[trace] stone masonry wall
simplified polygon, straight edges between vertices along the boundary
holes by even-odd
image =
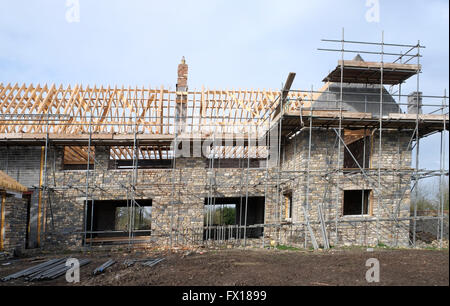
[[[365,170],[365,176],[358,171],[351,173],[337,172],[338,148],[335,130],[319,129],[313,129],[311,134],[312,140],[309,167],[309,184],[308,181],[308,153],[309,130],[306,129],[286,145],[286,159],[283,165],[283,170],[288,171],[295,170],[298,175],[293,175],[292,179],[283,184],[282,189],[293,191],[293,224],[305,222],[305,209],[308,213],[316,239],[323,245],[323,240],[318,210],[322,209],[328,238],[331,245],[346,245],[350,244],[367,245],[374,245],[379,242],[390,245],[409,245],[409,220],[395,222],[386,220],[394,217],[405,218],[409,217],[411,171],[407,171],[411,166],[411,151],[407,149],[409,138],[408,133],[396,131],[383,131],[381,158],[378,147],[378,134],[374,133],[372,138],[370,168]],[[362,216],[343,216],[343,194],[345,190],[365,190],[371,190],[369,203],[369,214]],[[304,233],[300,240],[305,244],[309,243],[309,233],[304,237],[305,230],[304,225],[293,229]],[[378,187],[378,164],[381,160],[381,185]],[[344,146],[341,144],[340,169],[343,163]],[[292,226],[284,230],[290,232]]]
[[[27,210],[28,200],[25,198],[17,198],[13,196],[7,196],[5,200],[4,215],[5,219],[4,228],[4,247],[3,251],[11,252],[16,249],[21,250],[25,248],[27,227]]]
[[[370,169],[366,170],[365,176],[357,172],[351,174],[338,171],[338,156],[336,134],[332,129],[314,128],[311,134],[311,150],[308,164],[309,129],[305,129],[297,136],[285,142],[282,152],[282,171],[272,168],[211,169],[205,168],[206,160],[202,158],[176,158],[176,169],[139,169],[136,173],[136,191],[129,186],[135,172],[131,170],[109,170],[109,147],[95,147],[96,161],[94,169],[89,172],[88,199],[101,200],[152,199],[152,242],[159,244],[191,244],[201,241],[205,197],[266,197],[264,222],[266,226],[264,243],[276,240],[282,243],[310,246],[310,238],[305,226],[305,210],[309,218],[313,232],[319,243],[323,244],[318,209],[322,209],[327,235],[332,245],[356,244],[371,245],[381,242],[392,245],[408,245],[409,221],[392,222],[383,220],[395,216],[401,218],[409,216],[411,173],[403,171],[411,166],[411,151],[407,149],[410,134],[397,131],[383,131],[382,154],[379,160],[377,132],[372,138]],[[63,170],[63,147],[51,147],[48,156],[46,179],[50,188],[49,197],[43,201],[43,218],[42,239],[44,247],[81,247],[83,242],[87,174],[87,170]],[[344,190],[371,189],[369,214],[362,216],[342,216]],[[20,169],[20,159],[34,161],[32,168],[39,172],[36,154],[40,158],[40,147],[28,149],[32,157],[17,155],[15,162]],[[292,220],[285,220],[285,208],[283,196],[286,192],[292,193]],[[380,188],[378,184],[378,163],[380,159],[383,172]],[[15,169],[8,156],[8,174]],[[0,166],[5,169],[5,156],[0,154]],[[344,146],[340,146],[341,167],[343,163]],[[29,178],[37,179],[34,172]]]
[[[203,218],[205,198],[210,197],[250,197],[270,195],[266,197],[266,203],[273,201],[274,188],[266,185],[265,180],[267,173],[266,169],[226,169],[205,169],[205,158],[176,158],[176,169],[141,169],[137,171],[135,199],[152,199],[152,242],[168,245],[172,236],[172,244],[192,244],[193,233],[203,234],[198,232],[203,226]],[[50,175],[55,177],[56,184],[51,186],[53,203],[52,208],[54,229],[50,224],[51,219],[47,212],[46,246],[50,247],[54,246],[77,247],[82,245],[84,221],[84,203],[86,196],[86,170],[61,170]],[[124,200],[132,197],[130,185],[133,175],[133,170],[108,170],[105,160],[110,157],[106,154],[97,154],[101,151],[96,149],[96,166],[89,174],[89,198],[96,200]],[[271,220],[271,204],[264,214],[267,220]],[[248,189],[246,183],[248,179]]]
[[[62,169],[63,155],[62,147],[49,147],[47,151],[47,168],[46,175],[44,175],[44,165],[42,168],[42,182],[41,179],[41,162],[45,160],[45,154],[42,146],[0,146],[0,169],[17,181],[28,188],[32,192],[30,204],[30,228],[28,240],[28,247],[38,247],[38,241],[42,241],[45,228],[44,221],[38,222],[39,208],[39,198],[41,198],[41,216],[45,215],[47,211],[45,196],[40,188],[41,184],[45,184],[44,180],[48,180],[48,184],[55,184],[55,178],[52,174]],[[41,237],[38,240],[38,231]]]

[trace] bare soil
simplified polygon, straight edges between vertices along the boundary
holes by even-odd
[[[103,252],[43,255],[0,262],[0,278],[37,264],[51,258],[71,256],[77,258],[88,258],[92,260],[90,264],[81,268],[81,281],[76,285],[109,286],[157,286],[161,285],[170,286],[272,286],[292,286],[381,285],[426,285],[449,286],[449,250],[440,251],[434,250],[400,250],[376,249],[372,252],[356,249],[334,249],[330,251],[289,251],[258,249],[235,249],[205,250],[170,252],[164,251]],[[7,282],[0,282],[0,286],[10,285],[33,286],[74,285],[66,283],[64,275],[56,280],[33,282],[27,282],[21,279]],[[368,258],[377,258],[380,263],[380,282],[368,284],[364,276],[369,268],[365,265]],[[144,267],[139,262],[129,268],[123,263],[125,259],[142,259],[150,257],[155,258],[165,257],[164,261],[153,267]],[[101,275],[93,276],[91,271],[109,259],[114,259],[118,262]],[[2,265],[7,262],[11,264]]]

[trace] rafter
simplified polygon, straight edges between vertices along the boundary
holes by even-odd
[[[0,121],[0,133],[16,133],[31,134],[46,133],[47,123],[50,133],[70,135],[80,135],[90,133],[88,128],[89,122],[88,113],[92,114],[93,134],[133,134],[135,113],[138,132],[148,135],[174,135],[174,120],[177,92],[172,90],[167,90],[163,87],[155,88],[109,87],[84,87],[80,85],[71,86],[41,85],[0,85],[0,115],[9,115],[13,118],[26,115],[38,116],[38,119],[17,121]],[[257,126],[274,110],[279,92],[268,90],[209,90],[202,87],[201,91],[195,91],[187,92],[187,127],[185,131],[209,135],[213,132],[220,133],[245,132],[251,126]],[[312,98],[305,98],[305,93],[293,92],[288,96],[293,102],[291,108],[297,110],[302,102]],[[60,119],[51,119],[47,121],[45,115],[54,116]]]

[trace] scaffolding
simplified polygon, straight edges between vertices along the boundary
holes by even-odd
[[[39,187],[44,211],[43,231],[45,236],[49,219],[54,230],[53,206],[55,193],[63,197],[68,190],[77,190],[77,195],[84,194],[83,229],[73,234],[82,236],[83,246],[92,247],[97,234],[120,234],[114,230],[97,231],[93,228],[95,200],[117,189],[125,194],[128,214],[126,239],[119,239],[129,247],[154,243],[154,232],[158,232],[170,248],[185,244],[198,245],[230,244],[244,246],[257,243],[263,247],[275,244],[301,243],[306,248],[310,242],[313,248],[330,248],[331,244],[340,245],[340,228],[347,225],[356,229],[356,224],[375,223],[377,243],[382,244],[386,235],[398,234],[398,230],[387,233],[381,224],[388,222],[392,228],[407,230],[410,246],[417,246],[417,223],[423,220],[437,221],[436,239],[443,248],[444,228],[448,221],[443,190],[448,171],[445,166],[448,131],[448,109],[446,91],[443,96],[424,95],[420,92],[421,52],[425,47],[418,42],[412,45],[384,43],[384,32],[380,42],[346,41],[343,29],[341,40],[322,39],[323,43],[338,44],[341,48],[319,48],[320,51],[341,53],[338,65],[324,80],[325,86],[319,90],[291,90],[292,74],[279,91],[265,90],[208,90],[179,92],[168,89],[75,87],[0,85],[0,142],[11,144],[44,146],[43,179]],[[205,185],[189,196],[214,207],[220,197],[223,190],[232,190],[239,200],[239,217],[235,224],[214,224],[213,210],[206,209],[203,226],[181,226],[178,213],[187,187],[179,162],[182,141],[193,145],[195,141],[210,142],[203,155],[207,161]],[[394,130],[409,131],[411,135],[407,150],[414,151],[414,168],[386,167],[378,159],[376,167],[366,167],[366,159],[360,164],[346,143],[345,131],[348,127],[362,129],[373,137],[378,134],[378,155],[381,160],[384,132]],[[360,189],[370,188],[377,197],[377,209],[374,218],[366,218],[361,207],[361,216],[349,219],[341,216],[343,181],[349,172],[360,175]],[[167,219],[162,221],[151,215],[152,230],[143,231],[135,228],[135,216],[141,198],[150,196],[158,187],[170,190]],[[401,202],[414,192],[417,200],[421,181],[432,177],[439,177],[440,203],[431,215],[423,215],[415,200],[410,216],[400,216]],[[86,165],[84,180],[76,178],[65,184],[52,183],[49,176],[55,176],[56,166],[49,167],[49,154],[62,145],[73,147],[64,157]],[[111,157],[132,161],[126,170],[127,182],[99,183],[101,163],[93,150],[94,146],[108,146]],[[421,169],[419,163],[420,139],[440,132],[440,169]],[[146,176],[139,164],[141,160],[165,160],[170,161],[170,183],[162,183],[155,180],[143,183],[139,175]],[[344,96],[353,95],[344,91],[346,83],[369,85],[380,93],[364,92],[365,96],[379,101],[359,101],[352,98],[351,103],[365,108],[378,107],[378,112],[349,112],[344,109],[347,102]],[[300,204],[302,217],[287,222],[282,218],[285,207],[283,192],[291,185],[299,187],[299,181],[306,180],[303,199],[292,199]],[[323,169],[311,169],[314,132],[325,130],[329,144],[333,143],[325,158],[330,159],[337,151],[337,161],[330,160]],[[260,188],[259,196],[273,199],[273,210],[268,211],[265,203],[263,223],[248,224],[249,199],[254,188]],[[292,140],[296,157],[298,135],[307,135],[305,167],[286,168],[286,143]],[[394,193],[400,196],[393,212],[383,202],[384,175],[399,177]],[[402,83],[416,75],[415,113],[402,111],[412,104],[401,100],[412,96],[402,94]],[[221,181],[222,163],[233,158],[238,160],[238,178],[232,183]],[[310,189],[316,177],[327,181],[322,199],[312,208]],[[398,113],[384,114],[387,97],[397,97]],[[344,60],[347,53],[379,57],[379,61]],[[325,218],[326,203],[330,206],[329,195],[334,193],[334,218]],[[351,170],[342,167],[345,151],[358,167]],[[260,162],[258,169],[263,175],[258,179],[252,179],[252,158]],[[320,98],[330,91],[331,82],[339,89],[334,100]],[[183,114],[177,113],[177,101],[182,97],[186,107]],[[321,102],[335,104],[334,110],[320,108]],[[249,233],[263,233],[257,239],[249,238]],[[420,103],[423,98],[441,103]],[[317,219],[312,219],[310,213],[317,209]],[[389,93],[385,93],[385,85],[390,85]],[[38,223],[38,241],[42,228]],[[329,139],[329,131],[334,134],[334,139]],[[142,232],[148,236],[135,236]]]

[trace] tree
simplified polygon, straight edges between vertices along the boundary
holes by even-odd
[[[208,225],[208,218],[212,219],[212,225],[232,225],[236,224],[236,209],[234,205],[226,205],[222,207],[219,205],[208,205],[204,214],[204,223]],[[212,214],[212,218],[211,217]]]
[[[442,196],[444,204],[444,210],[449,210],[449,179],[447,176],[443,181],[441,190],[438,189],[435,193],[433,201],[435,202],[438,207],[441,205],[441,192],[442,190]],[[440,180],[437,185],[438,186],[439,186]]]
[[[421,183],[418,189],[413,191],[411,195],[411,211],[413,211],[416,203],[418,211],[429,210],[439,210],[441,206],[441,191],[443,196],[444,204],[444,210],[449,210],[449,181],[448,177],[443,180],[442,184],[442,188],[439,188],[440,184],[440,177],[433,181],[429,181],[425,183]]]
[[[222,211],[223,223],[225,225],[234,225],[236,222],[236,208],[234,207],[224,207]]]
[[[429,184],[423,182],[414,188],[417,188],[413,190],[411,196],[411,212],[415,210],[414,209],[416,206],[418,211],[432,210],[436,210],[438,207],[434,201],[434,192]]]

